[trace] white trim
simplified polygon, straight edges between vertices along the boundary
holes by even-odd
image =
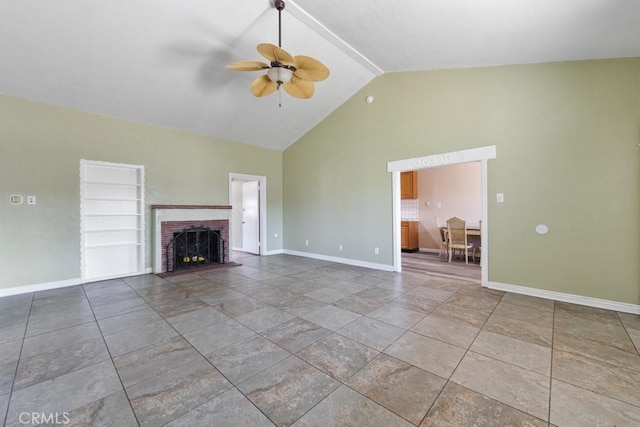
[[[259,226],[260,228],[259,255],[265,255],[268,251],[267,244],[267,180],[266,176],[253,175],[229,172],[229,193],[228,197],[229,203],[231,206],[233,193],[232,182],[235,179],[247,181],[259,181]],[[231,238],[233,231],[230,226],[229,235],[229,239],[232,240]],[[233,257],[230,253],[230,261],[233,261]]]
[[[279,249],[275,250],[269,251],[264,254],[267,256],[273,255],[284,254],[285,253],[283,249]]]
[[[3,297],[28,293],[55,289],[79,285],[83,284],[81,278],[75,278],[66,280],[42,283],[38,284],[27,285],[21,286],[17,286],[9,288],[0,289],[0,297]]]
[[[492,159],[496,159],[496,145],[486,146],[453,152],[444,153],[420,157],[388,162],[387,167],[387,172],[402,172],[433,167],[456,164],[467,163],[477,161]]]
[[[401,202],[400,198],[401,190],[401,185],[400,172],[396,171],[392,173],[392,219],[393,223],[392,234],[392,242],[393,246],[392,250],[394,271],[398,272],[402,272],[401,243]]]
[[[374,263],[363,261],[345,258],[336,257],[319,254],[298,251],[286,249],[283,252],[284,254],[305,257],[308,258],[316,259],[350,265],[386,271],[394,271],[393,266],[385,264]]]
[[[488,166],[487,161],[496,158],[496,146],[492,145],[463,150],[389,162],[387,164],[387,171],[392,173],[392,186],[393,250],[393,271],[402,272],[401,252],[400,183],[400,172],[410,171],[442,166],[480,161],[482,165],[482,218],[481,241],[482,252],[481,261],[482,277],[481,286],[488,286],[489,267],[488,258],[488,185],[487,174]]]
[[[631,304],[589,297],[533,288],[495,282],[488,282],[487,287],[492,289],[543,298],[593,307],[622,312],[640,315],[640,305]]]
[[[486,159],[481,160],[482,210],[482,214],[480,243],[481,249],[480,257],[481,277],[481,284],[484,286],[488,286],[489,279],[488,248],[489,250],[488,235],[488,172],[488,163]],[[494,145],[493,155],[495,159],[495,147]]]
[[[109,280],[116,278],[124,279],[128,277],[143,275],[152,273],[152,269],[149,267],[142,273],[129,274],[125,276],[117,275],[110,277],[97,279],[93,279],[83,282],[82,278],[77,278],[59,281],[12,287],[10,288],[0,289],[0,298],[8,296],[23,294],[27,293],[43,291],[81,285],[94,282]]]

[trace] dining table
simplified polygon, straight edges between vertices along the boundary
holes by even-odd
[[[480,225],[467,225],[466,228],[466,232],[467,236],[481,236],[481,230]],[[441,228],[444,232],[446,236],[448,232],[448,227],[446,226],[441,227]]]
[[[480,236],[481,234],[481,229],[479,225],[470,225],[472,226],[467,225],[466,228],[466,232],[467,236]]]

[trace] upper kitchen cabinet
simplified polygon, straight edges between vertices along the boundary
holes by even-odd
[[[410,171],[406,172],[401,172],[401,199],[418,199],[418,194],[417,183],[418,179],[416,171]]]

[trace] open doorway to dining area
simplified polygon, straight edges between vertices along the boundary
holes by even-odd
[[[481,285],[487,286],[489,273],[488,238],[489,223],[488,218],[488,186],[487,177],[489,166],[487,161],[496,158],[496,146],[492,145],[458,151],[431,155],[388,162],[386,170],[392,174],[393,260],[393,269],[397,272],[404,271],[403,262],[403,255],[402,246],[413,243],[407,235],[412,223],[415,231],[416,225],[418,230],[417,245],[417,253],[433,254],[432,260],[436,260],[444,266],[440,272],[431,266],[427,272],[425,264],[425,272],[455,277],[457,275],[445,270],[454,266],[446,260],[446,267],[441,259],[440,245],[444,241],[439,232],[434,234],[438,243],[438,253],[430,252],[436,248],[422,247],[425,251],[420,251],[421,246],[420,231],[420,209],[434,208],[441,211],[445,205],[442,201],[434,200],[429,194],[421,202],[418,172],[424,170],[441,168],[454,165],[479,164],[479,174],[473,173],[472,182],[479,182],[480,192],[476,191],[480,198],[480,214],[477,218],[477,225],[469,221],[469,227],[476,225],[476,234],[480,235],[480,247],[476,249],[476,255],[480,250],[480,258],[479,267],[465,262],[459,264],[474,268],[479,272]],[[412,182],[406,177],[412,177],[414,186],[409,188],[413,193],[413,198],[418,202],[412,202],[416,221],[403,221],[402,200],[412,199],[407,196],[407,182]],[[435,217],[442,221],[442,227],[446,222],[448,214],[442,215],[432,215],[432,222],[425,218],[422,227],[426,230],[429,224],[433,224],[434,230],[439,230]],[[451,200],[464,200],[464,196],[453,196]],[[405,219],[410,219],[411,213],[405,208]],[[453,253],[453,247],[447,243],[446,249]],[[405,263],[407,268],[416,268]],[[465,186],[470,184],[462,180]],[[411,172],[407,176],[404,172]],[[467,279],[475,281],[478,279]],[[464,232],[463,237],[468,233]]]
[[[401,226],[402,271],[433,274],[477,281],[481,280],[480,260],[482,255],[480,226],[482,218],[482,165],[480,161],[448,165],[401,172],[400,206]]]

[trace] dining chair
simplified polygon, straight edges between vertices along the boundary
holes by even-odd
[[[452,217],[447,220],[448,240],[448,247],[449,255],[448,262],[451,262],[453,252],[455,249],[464,250],[465,257],[465,261],[468,265],[468,258],[469,250],[474,247],[467,242],[466,224],[466,220],[456,217]]]
[[[480,253],[482,248],[481,245],[481,236],[480,239],[477,243],[475,241],[473,244],[472,256],[474,264],[476,261],[476,251],[477,249]],[[482,229],[482,220],[479,221],[479,227],[481,231]]]
[[[435,222],[440,234],[441,238],[440,247],[440,251],[439,256],[443,256],[443,253],[446,257],[448,253],[447,234],[447,228],[444,226],[442,224],[437,216],[434,216],[434,218]]]

